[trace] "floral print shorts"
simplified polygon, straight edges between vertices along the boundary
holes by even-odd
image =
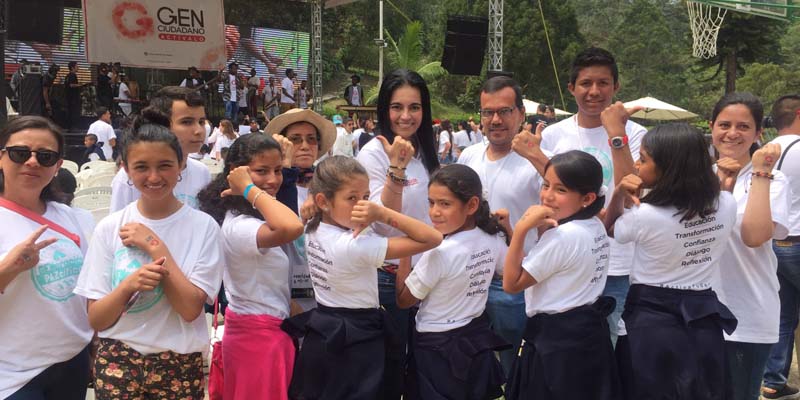
[[[204,396],[204,386],[203,361],[201,353],[181,354],[170,351],[146,355],[143,355],[119,340],[101,339],[94,365],[95,383],[95,395],[97,400],[126,400],[163,399],[202,400]]]

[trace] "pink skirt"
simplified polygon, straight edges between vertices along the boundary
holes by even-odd
[[[295,348],[291,338],[279,328],[282,320],[268,315],[238,315],[228,307],[225,317],[225,328],[223,338],[224,400],[265,399],[288,400],[288,388],[291,380],[295,356]]]

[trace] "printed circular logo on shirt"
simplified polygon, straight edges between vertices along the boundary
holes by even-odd
[[[83,255],[79,247],[72,240],[61,239],[40,251],[40,263],[31,270],[31,278],[37,291],[44,297],[53,301],[64,302],[72,297],[83,262]]]
[[[123,247],[114,254],[114,261],[112,267],[112,289],[117,287],[125,278],[142,266],[153,261],[149,255],[140,249],[133,247]],[[161,300],[164,294],[162,285],[159,284],[153,291],[140,292],[140,297],[128,311],[128,313],[136,313],[148,310]]]
[[[589,146],[581,150],[591,155],[598,160],[602,167],[603,171],[603,183],[606,187],[610,188],[614,188],[613,181],[613,163],[608,153],[602,151],[595,147]]]

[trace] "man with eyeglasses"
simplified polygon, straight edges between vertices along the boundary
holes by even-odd
[[[480,98],[481,108],[480,112],[486,140],[468,147],[461,154],[457,162],[469,166],[479,174],[484,191],[484,197],[488,202],[492,211],[501,217],[501,221],[511,228],[531,205],[539,204],[540,176],[532,161],[513,149],[512,145],[525,119],[522,91],[518,83],[510,77],[498,76],[487,80],[482,87]],[[490,287],[486,309],[495,332],[514,345],[513,349],[500,352],[500,358],[506,372],[510,372],[513,360],[517,353],[526,319],[524,297],[523,293],[511,295],[504,292],[502,286],[502,276],[496,275],[493,279]],[[525,252],[532,248],[536,241],[536,234],[530,234],[526,240]],[[539,150],[543,159],[548,157]]]

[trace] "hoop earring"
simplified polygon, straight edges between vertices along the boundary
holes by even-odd
[[[181,182],[182,180],[182,175],[179,175],[178,182]]]
[[[127,181],[128,182],[126,182],[128,186],[133,186],[133,184],[130,179],[129,177]]]

